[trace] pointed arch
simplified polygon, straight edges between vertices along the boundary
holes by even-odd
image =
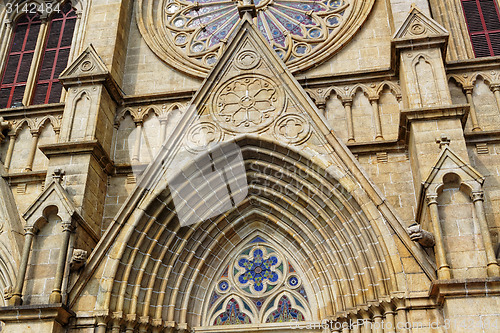
[[[109,251],[114,254],[102,263],[106,268],[102,275],[99,307],[108,308],[113,312],[140,317],[149,317],[153,320],[200,326],[202,301],[208,298],[209,282],[214,276],[222,258],[235,246],[259,230],[267,237],[277,240],[292,252],[297,263],[309,263],[303,270],[314,294],[316,306],[312,311],[320,318],[387,296],[393,291],[407,288],[398,282],[381,232],[350,192],[332,175],[303,154],[286,147],[249,137],[237,141],[242,152],[246,173],[234,176],[248,179],[248,196],[227,212],[194,225],[183,226],[177,215],[170,188],[163,182],[162,189],[152,190],[153,196],[142,200],[141,208],[130,215],[127,221],[127,232],[122,234]],[[195,164],[179,168],[189,173],[189,177],[197,177],[210,168],[201,157]],[[222,186],[210,190],[211,196],[216,196],[224,190]],[[114,224],[108,230],[107,240],[113,239]],[[197,188],[203,194],[207,189]],[[186,177],[181,172],[177,177]]]

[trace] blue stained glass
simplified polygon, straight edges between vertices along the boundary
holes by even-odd
[[[270,314],[265,322],[281,322],[300,321],[304,321],[305,319],[303,315],[299,310],[293,309],[290,301],[287,296],[281,296],[283,297],[279,300],[277,309]]]
[[[235,299],[231,299],[228,303],[226,307],[226,311],[217,316],[214,322],[214,325],[228,325],[247,324],[252,323],[250,319],[245,313],[241,312],[238,304]]]
[[[307,1],[303,3],[290,2],[286,1],[276,1],[277,4],[280,4],[285,6],[302,10],[306,11],[310,11],[313,10],[314,12],[325,11],[326,9],[323,5],[316,3],[307,3]]]
[[[290,18],[291,19],[295,20],[301,24],[304,25],[317,25],[315,21],[311,17],[306,14],[291,8],[287,8],[280,6],[275,7],[277,8],[271,7],[273,8],[270,8],[275,15],[277,14],[275,13],[283,14]]]
[[[229,287],[229,285],[227,281],[223,281],[219,283],[219,287],[221,291],[226,291]]]
[[[238,277],[238,281],[242,284],[245,284],[253,280],[253,285],[255,290],[259,292],[264,289],[264,281],[267,280],[273,283],[277,281],[279,277],[276,272],[271,271],[271,268],[278,263],[278,258],[275,256],[271,256],[265,260],[263,251],[259,249],[255,249],[253,252],[253,258],[249,260],[244,258],[240,259],[238,262],[239,267],[245,268],[245,272]]]
[[[288,18],[278,11],[272,10],[272,13],[274,16],[286,30],[290,31],[292,34],[296,35],[303,36],[302,29],[299,24],[297,24]]]
[[[229,33],[239,19],[238,15],[233,15],[233,17],[228,20],[221,30],[220,30],[210,38],[209,44],[209,48],[210,47],[218,43],[223,39],[226,38]]]
[[[285,38],[281,29],[276,26],[274,22],[267,16],[266,17],[266,21],[270,30],[271,34],[270,39],[271,39],[276,43],[284,47],[285,47]]]
[[[334,16],[335,17],[328,18],[328,24],[332,26],[337,25],[339,22],[338,18]]]
[[[202,24],[206,24],[212,20],[220,17],[227,14],[229,12],[235,8],[230,7],[222,9],[217,11],[217,7],[212,7],[210,8],[214,10],[211,10],[209,15],[205,14],[201,15],[195,11],[191,11],[189,14],[192,18],[189,24],[187,25],[190,27],[194,27],[198,26]]]
[[[265,242],[266,242],[264,239],[259,236],[255,237],[250,243]],[[259,21],[260,23],[260,20]]]
[[[311,29],[309,33],[309,35],[313,38],[317,38],[321,36],[321,30],[319,29]]]

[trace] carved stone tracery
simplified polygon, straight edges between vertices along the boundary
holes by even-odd
[[[200,1],[188,0],[139,0],[137,6],[137,23],[142,34],[150,48],[162,59],[176,68],[196,76],[203,77],[218,60],[230,35],[236,28],[241,20],[238,10],[238,1],[225,0],[216,2],[205,0]],[[327,59],[351,39],[371,11],[374,0],[331,0],[318,2],[313,0],[279,0],[275,1],[263,0],[254,0],[256,15],[254,21],[260,32],[279,56],[283,59],[292,72],[307,69]],[[154,13],[147,8],[161,8],[161,13]]]

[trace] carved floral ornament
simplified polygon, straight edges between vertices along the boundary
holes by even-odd
[[[138,26],[146,42],[156,55],[175,68],[196,76],[204,77],[218,60],[229,37],[241,20],[238,11],[238,1],[226,0],[138,0],[136,5]],[[257,12],[254,22],[270,45],[283,60],[292,72],[303,70],[323,61],[333,55],[339,48],[350,40],[370,13],[374,0],[254,0]]]
[[[236,76],[219,86],[209,105],[210,113],[214,122],[204,120],[191,125],[187,133],[187,146],[190,151],[204,151],[210,144],[222,141],[225,133],[232,135],[244,133],[259,133],[271,127],[274,136],[281,142],[292,144],[300,144],[309,138],[311,131],[309,123],[303,116],[296,114],[283,114],[287,104],[287,99],[283,90],[273,79],[262,75],[254,74]],[[255,54],[243,52],[236,58],[245,60],[244,65],[254,65],[259,62],[259,57]]]

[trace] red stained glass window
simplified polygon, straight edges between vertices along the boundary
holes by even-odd
[[[22,102],[31,65],[39,33],[41,22],[40,18],[38,14],[28,14],[20,17],[15,25],[8,56],[0,86],[0,108],[9,108],[13,103]]]
[[[52,17],[49,27],[48,35],[40,68],[32,104],[42,104],[59,102],[62,90],[62,86],[58,80],[58,77],[67,66],[76,20],[76,13],[68,2],[61,7],[61,11]]]
[[[462,4],[471,40],[476,57],[496,56],[500,56],[500,18],[498,5],[496,0],[462,0]]]

